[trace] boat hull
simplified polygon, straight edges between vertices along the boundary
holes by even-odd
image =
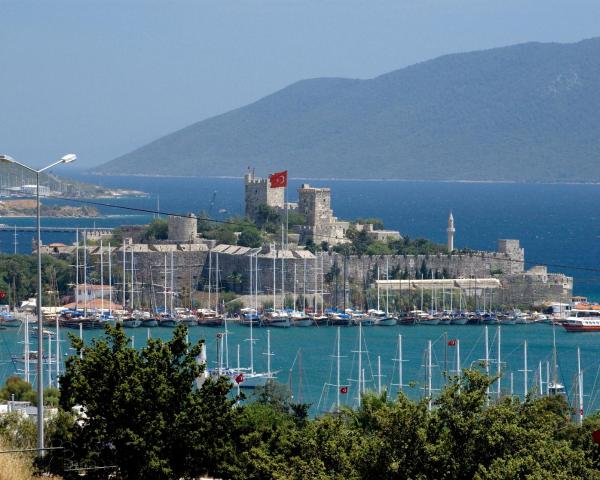
[[[172,319],[168,319],[170,320],[160,320],[159,322],[159,326],[162,327],[173,328],[177,326],[180,322],[177,322],[179,321]]]
[[[562,325],[568,333],[569,332],[599,332],[600,330],[600,325],[576,325],[563,323]]]
[[[293,326],[296,327],[309,327],[314,325],[313,321],[309,318],[302,318],[298,319],[293,319]]]
[[[291,327],[291,323],[289,318],[280,318],[276,319],[270,319],[265,321],[264,324],[266,327],[279,328],[289,328]]]
[[[197,320],[197,325],[205,327],[218,327],[223,326],[224,322],[223,318],[219,317],[208,317],[204,318],[201,318]],[[243,325],[243,320],[242,323]]]
[[[396,326],[398,322],[396,318],[390,317],[388,318],[383,318],[375,320],[374,325],[377,326]]]
[[[142,321],[138,319],[130,319],[128,320],[124,320],[123,319],[122,324],[124,328],[138,328],[142,325]]]
[[[466,317],[460,317],[458,318],[454,318],[451,320],[451,324],[454,325],[465,325],[468,323],[469,319]]]

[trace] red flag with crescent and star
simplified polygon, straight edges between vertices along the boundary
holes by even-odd
[[[347,394],[348,392],[348,387],[346,386],[344,386],[340,388],[340,393],[343,394]]]
[[[235,377],[235,382],[238,384],[242,383],[244,380],[244,376],[242,372]]]
[[[455,339],[450,339],[447,344],[449,345],[447,346],[456,346],[457,342],[457,340]]]
[[[269,176],[270,184],[270,188],[280,188],[287,187],[288,171],[283,171],[274,173]]]

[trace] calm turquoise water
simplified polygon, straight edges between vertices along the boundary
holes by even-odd
[[[381,356],[382,384],[389,387],[394,395],[398,388],[390,383],[398,383],[397,354],[398,334],[403,336],[403,365],[404,383],[416,385],[404,388],[412,398],[420,398],[425,382],[425,354],[428,340],[433,340],[433,388],[441,388],[443,381],[442,373],[447,360],[448,370],[455,370],[456,348],[447,346],[446,339],[460,339],[461,365],[466,368],[484,358],[484,326],[400,326],[395,327],[364,327],[363,360],[367,388],[377,389],[377,357]],[[313,404],[312,414],[318,413],[317,407],[326,383],[335,383],[335,362],[330,356],[334,354],[336,327],[314,327],[310,328],[271,329],[272,368],[277,371],[277,381],[288,383],[291,377],[294,397]],[[523,341],[528,341],[529,390],[538,390],[538,366],[541,361],[544,383],[546,378],[546,362],[552,363],[552,327],[548,325],[517,325],[501,327],[502,392],[508,393],[510,389],[510,374],[513,374],[515,394],[523,395]],[[600,363],[598,355],[599,335],[591,333],[569,334],[557,326],[556,331],[558,350],[559,381],[565,384],[570,397],[574,399],[576,384],[576,348],[580,346],[584,377],[586,413],[600,408],[597,384]],[[341,328],[341,383],[351,384],[348,395],[342,395],[343,402],[351,406],[355,404],[357,370],[358,328]],[[240,362],[242,367],[249,365],[249,328],[232,324],[230,328],[229,343],[229,365],[235,368],[237,344],[240,344]],[[9,352],[13,353],[21,347],[18,329],[0,331],[0,347],[4,361],[0,368],[0,375],[5,376],[14,373],[14,365],[7,361]],[[189,330],[190,341],[194,342],[202,338],[206,339],[209,364],[215,367],[216,351],[216,336],[219,329],[196,327]],[[255,343],[255,370],[266,371],[266,329],[254,329]],[[496,371],[498,328],[489,326],[491,370]],[[133,337],[137,349],[146,341],[147,329],[131,329],[126,332]],[[170,338],[172,330],[164,328],[154,328],[149,331],[153,337]],[[324,404],[331,408],[336,392],[332,387]],[[83,331],[86,342],[103,333],[95,331]],[[298,367],[299,363],[296,354],[301,350],[302,373]],[[66,330],[60,336],[66,340]],[[297,389],[301,380],[302,390]]]
[[[291,181],[292,192],[302,183],[331,187],[334,212],[339,218],[381,217],[387,226],[412,237],[426,237],[444,243],[447,214],[452,209],[456,222],[456,246],[480,249],[495,249],[497,238],[518,238],[526,249],[527,262],[549,264],[552,271],[561,271],[575,277],[575,293],[600,301],[600,185],[549,185],[481,184],[380,181],[298,181]],[[417,326],[364,329],[370,363],[365,364],[367,382],[374,386],[372,373],[376,374],[377,355],[381,356],[383,384],[391,382],[398,334],[403,334],[404,343],[404,383],[417,382],[416,386],[407,390],[416,399],[424,380],[424,353],[428,339],[434,340],[435,386],[439,389],[445,357],[451,367],[456,349],[444,347],[443,333],[461,340],[462,365],[466,366],[484,357],[483,326]],[[233,214],[243,212],[243,183],[240,179],[119,177],[80,177],[109,186],[140,189],[150,193],[150,198],[111,200],[112,204],[155,210],[159,195],[161,211],[183,213],[211,210],[214,217],[224,219]],[[335,377],[329,378],[335,338],[335,328],[272,330],[273,368],[279,370],[278,379],[287,383],[296,352],[302,350],[302,400],[313,403],[313,414],[326,382],[335,383]],[[535,388],[537,364],[551,359],[552,327],[545,325],[503,326],[501,348],[505,374],[502,388],[509,390],[509,371],[514,373],[514,391],[523,392],[523,340],[528,339],[529,346],[529,386]],[[581,346],[584,369],[586,401],[594,409],[599,407],[595,384],[600,360],[598,347],[600,334],[569,334],[556,328],[561,380],[572,392],[576,367],[576,347]],[[146,222],[152,215],[122,216],[131,212],[101,206],[100,211],[108,216],[94,220],[44,219],[43,226],[111,226]],[[356,378],[357,328],[342,329],[343,379]],[[0,331],[1,377],[15,372],[8,353],[20,349],[16,331]],[[236,344],[240,343],[242,367],[248,364],[248,329],[233,325],[230,340],[230,362],[234,367]],[[214,356],[216,330],[198,327],[190,330],[190,340],[206,338],[209,356]],[[256,330],[255,366],[265,368],[266,330]],[[19,233],[17,249],[23,253],[31,250],[31,234]],[[4,251],[13,251],[13,235],[7,232],[0,234],[0,248]],[[43,237],[44,242],[72,240],[69,234],[48,234]],[[33,225],[33,219],[4,219],[5,224]],[[496,357],[495,328],[490,327],[491,358]],[[129,330],[138,345],[146,336],[145,330]],[[168,338],[170,330],[153,328],[152,335]],[[296,362],[292,376],[295,393],[300,378]],[[355,400],[352,385],[349,394],[341,397],[351,404]],[[332,388],[329,397],[329,406],[335,396]],[[86,339],[98,332],[85,332]],[[296,198],[295,193],[290,193],[290,201]]]

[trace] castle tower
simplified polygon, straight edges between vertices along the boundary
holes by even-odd
[[[260,205],[265,205],[279,209],[285,208],[285,192],[286,188],[270,188],[268,178],[260,178],[255,176],[252,171],[244,175],[245,191],[245,215],[249,218],[256,220]]]
[[[451,253],[454,249],[454,234],[456,230],[454,224],[454,220],[452,212],[451,211],[448,218],[447,235],[447,248],[449,253]]]

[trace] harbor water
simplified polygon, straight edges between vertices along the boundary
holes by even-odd
[[[417,326],[363,327],[362,363],[365,373],[365,388],[374,391],[378,389],[378,355],[381,363],[382,384],[392,395],[396,395],[399,387],[398,336],[402,336],[403,391],[411,398],[418,399],[425,395],[426,375],[426,352],[428,339],[433,342],[433,365],[432,372],[434,395],[445,383],[445,370],[451,375],[456,371],[457,349],[451,340],[460,340],[460,367],[482,368],[485,357],[485,325],[448,326]],[[313,416],[331,408],[335,399],[336,382],[335,371],[336,327],[271,329],[271,362],[278,382],[290,385],[295,400],[310,403]],[[528,324],[522,325],[488,326],[490,375],[498,372],[498,331],[500,336],[501,395],[509,395],[513,376],[513,395],[524,396],[524,342],[528,341],[527,391],[536,394],[545,393],[548,367],[553,382],[553,326],[546,324]],[[585,414],[600,408],[598,395],[600,364],[598,353],[599,335],[594,333],[568,333],[557,325],[554,329],[557,347],[558,382],[564,384],[570,400],[575,401],[576,390],[577,346],[581,349],[582,366],[584,370]],[[341,385],[348,385],[348,394],[341,395],[343,404],[356,406],[358,355],[358,327],[341,327]],[[249,328],[228,321],[227,353],[223,360],[233,369],[237,368],[236,345],[240,344],[240,367],[250,366],[249,347]],[[0,345],[3,360],[0,371],[2,378],[22,370],[24,365],[10,360],[12,355],[22,354],[22,333],[18,327],[0,331]],[[193,343],[205,338],[209,369],[217,366],[217,336],[224,328],[198,327],[189,328],[189,340]],[[267,368],[267,328],[254,328],[254,370],[265,372]],[[126,330],[136,348],[142,348],[148,336],[169,340],[173,329],[157,327],[150,329],[139,328]],[[68,332],[79,335],[77,330],[60,329],[62,361],[69,353]],[[85,342],[103,335],[103,330],[83,330]],[[55,382],[55,366],[51,365],[51,382]],[[496,397],[497,383],[491,387],[492,397]],[[57,349],[52,339],[52,355]],[[539,374],[540,363],[542,386]]]

